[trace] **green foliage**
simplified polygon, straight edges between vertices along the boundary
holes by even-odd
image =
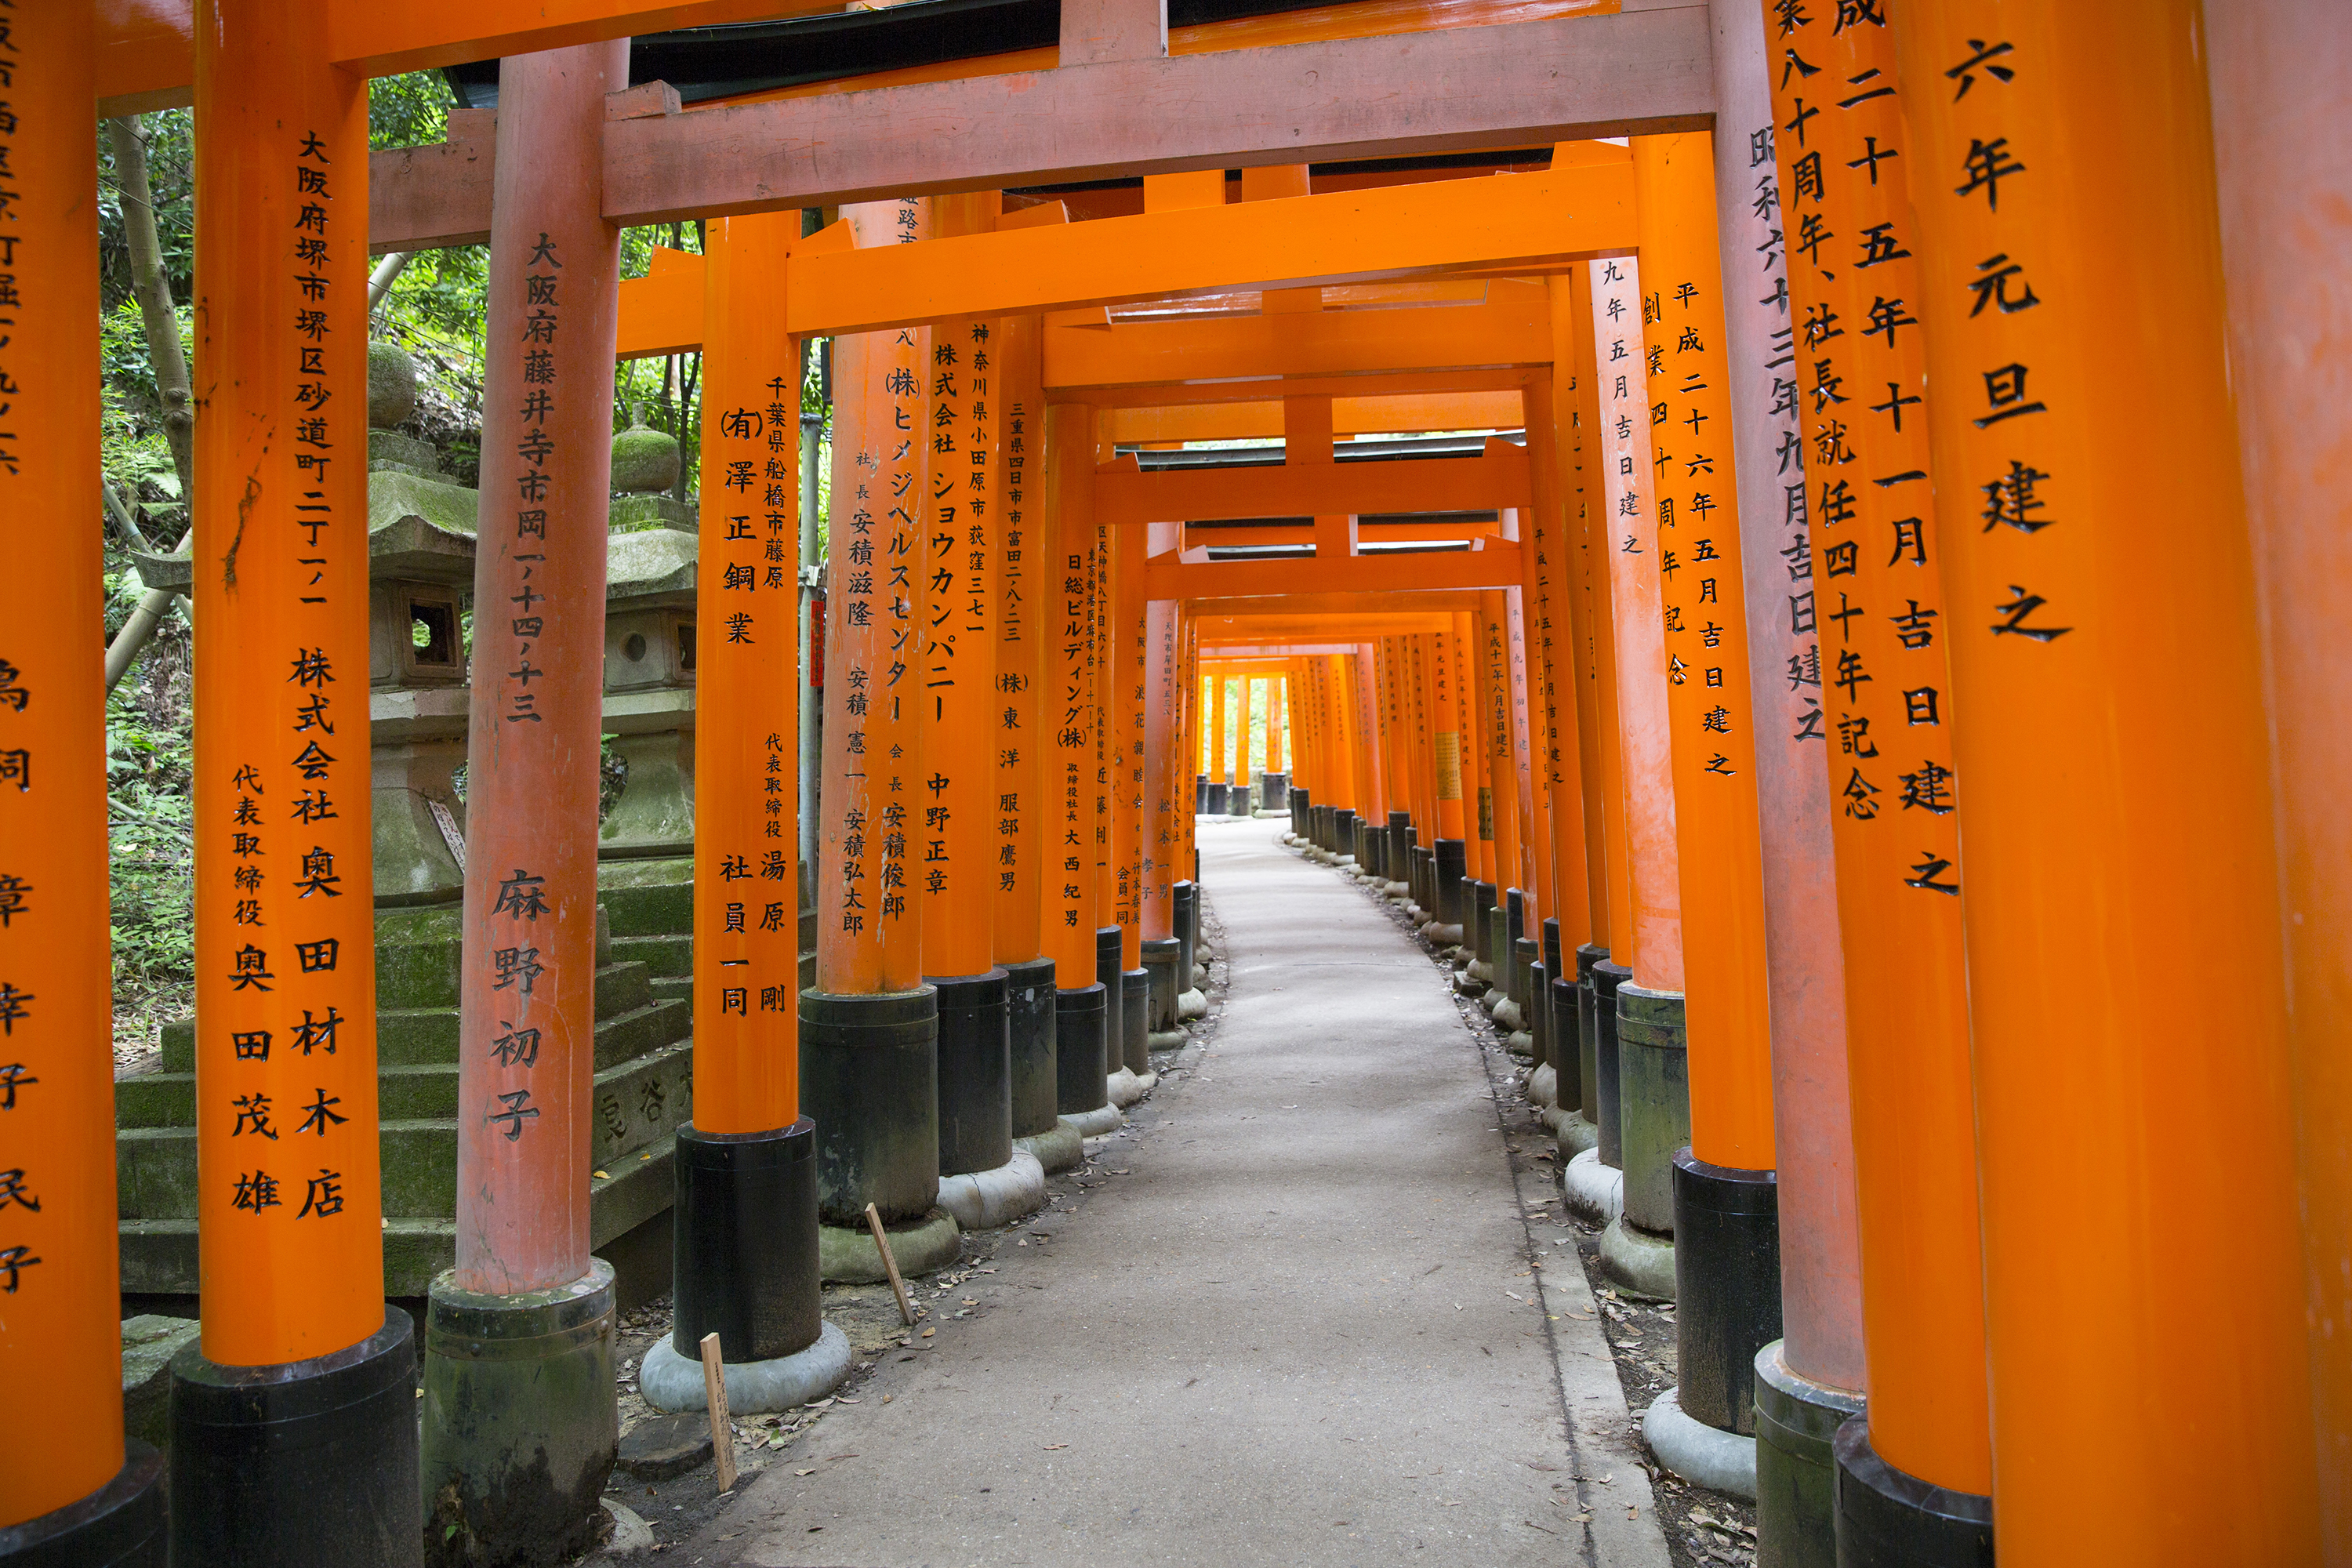
[[[110,917],[117,1001],[142,1007],[187,992],[194,985],[193,941],[192,735],[184,657],[185,646],[166,641],[149,656],[140,681],[127,681],[109,697],[107,717],[110,835],[111,846]]]

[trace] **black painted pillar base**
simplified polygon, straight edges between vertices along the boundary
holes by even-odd
[[[1618,1011],[1617,994],[1621,986],[1632,981],[1631,970],[1605,959],[1593,966],[1594,1098],[1587,1103],[1599,1109],[1594,1120],[1598,1135],[1598,1161],[1603,1165],[1622,1169],[1623,1157],[1620,1110]]]
[[[1054,959],[1042,957],[1005,965],[1008,1013],[1012,1134],[1015,1140],[1051,1133],[1057,1121],[1055,964]]]
[[[1150,972],[1144,967],[1122,971],[1122,1013],[1120,1035],[1123,1065],[1139,1077],[1149,1074]]]
[[[1261,773],[1257,808],[1260,812],[1286,808],[1289,791],[1288,776],[1286,772],[1268,771]]]
[[[1673,1208],[1675,1245],[1679,1405],[1685,1415],[1709,1426],[1748,1436],[1755,1433],[1755,1361],[1759,1350],[1781,1337],[1780,1284],[1776,1172],[1720,1167],[1700,1161],[1685,1147],[1674,1154]]]
[[[463,1290],[449,1271],[434,1279],[428,1300],[424,1365],[422,1461],[425,1561],[438,1568],[471,1568],[481,1563],[553,1565],[593,1548],[603,1525],[597,1500],[617,1458],[618,1418],[614,1393],[614,1275],[608,1262],[591,1257],[588,1273],[564,1286],[509,1296]],[[817,1290],[813,1203],[804,1290],[813,1301]]]
[[[163,1458],[144,1443],[130,1439],[124,1466],[100,1489],[59,1508],[0,1531],[0,1568],[165,1568],[168,1537]]]
[[[1105,1063],[1107,1073],[1116,1074],[1126,1066],[1125,1026],[1126,1013],[1122,930],[1117,926],[1098,927],[1096,933],[1096,979],[1105,988]]]
[[[1597,985],[1594,972],[1598,965],[1608,961],[1611,952],[1604,944],[1586,943],[1577,948],[1574,981],[1577,989],[1576,1054],[1575,1073],[1580,1110],[1589,1123],[1597,1124],[1599,1104],[1597,1077]]]
[[[1148,1024],[1154,1048],[1172,1048],[1182,1041],[1161,1038],[1178,1030],[1177,998],[1182,987],[1178,983],[1178,967],[1182,961],[1183,944],[1180,938],[1145,939],[1140,944],[1142,966],[1148,976],[1149,997]]]
[[[936,991],[927,984],[912,991],[854,996],[804,989],[800,997],[801,1108],[817,1128],[817,1173],[821,1221],[828,1226],[866,1229],[865,1206],[871,1202],[886,1223],[922,1220],[938,1202],[940,1147],[937,1056],[939,1018]]]
[[[1841,1426],[1834,1441],[1838,1568],[1990,1568],[1994,1561],[1991,1501],[1988,1496],[1950,1490],[1892,1468],[1877,1456],[1868,1441],[1866,1414],[1850,1418]]]
[[[1199,889],[1195,882],[1184,880],[1176,882],[1171,888],[1172,926],[1181,946],[1181,955],[1177,964],[1178,995],[1194,988],[1199,924]]]
[[[289,1363],[230,1367],[205,1360],[199,1342],[186,1346],[173,1361],[169,1418],[170,1560],[175,1568],[415,1568],[424,1563],[416,1389],[417,1355],[412,1321],[405,1310],[388,1309],[383,1329],[357,1343],[324,1356]],[[614,1397],[608,1364],[604,1394]]]
[[[1675,1154],[1689,1144],[1686,1008],[1683,993],[1653,990],[1627,981],[1617,988],[1618,1110],[1624,1221],[1655,1236],[1674,1236]]]
[[[1462,891],[1465,884],[1466,842],[1461,839],[1439,838],[1433,843],[1436,917],[1441,924],[1459,927],[1465,924]]]
[[[1308,821],[1310,807],[1310,791],[1293,785],[1287,790],[1287,804],[1291,823],[1291,830],[1294,836],[1302,838],[1309,837]]]
[[[1205,772],[1195,775],[1196,791],[1195,806],[1195,814],[1200,815],[1207,813],[1209,783]]]
[[[1344,858],[1357,858],[1359,852],[1357,826],[1357,815],[1352,808],[1335,808],[1333,815],[1333,852]]]
[[[938,996],[937,1087],[940,1173],[942,1177],[993,1170],[1011,1160],[1012,1142],[1008,1002],[1005,970],[994,967],[981,974],[928,978]]]
[[[1056,1043],[1056,1109],[1059,1115],[1076,1117],[1097,1111],[1108,1104],[1106,1035],[1108,994],[1104,985],[1097,984],[1057,990],[1055,996]]]
[[[716,1331],[725,1363],[759,1363],[793,1354],[814,1343],[822,1331],[816,1127],[805,1115],[787,1128],[744,1134],[711,1134],[687,1123],[676,1134],[676,1206],[673,1213],[675,1315],[671,1346],[682,1357],[698,1361],[701,1337]]]

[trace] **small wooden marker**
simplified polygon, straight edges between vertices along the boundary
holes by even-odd
[[[869,1202],[866,1213],[871,1233],[876,1240],[895,1293],[904,1323],[910,1328],[916,1321],[906,1289],[876,1205]]]
[[[699,1342],[719,1489],[721,1494],[733,1489],[737,1477],[719,1334],[708,1332]]]

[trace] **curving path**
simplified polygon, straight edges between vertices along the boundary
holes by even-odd
[[[1538,1288],[1522,1208],[1548,1195],[1536,1176],[1520,1191],[1507,1163],[1485,1060],[1431,963],[1354,885],[1278,847],[1275,822],[1203,823],[1199,835],[1205,885],[1223,925],[1230,988],[1217,1028],[1146,1103],[1137,1136],[1110,1143],[1117,1174],[1073,1213],[1039,1216],[1052,1246],[998,1249],[996,1274],[965,1285],[980,1315],[943,1325],[929,1353],[887,1361],[808,1449],[761,1475],[694,1541],[664,1554],[682,1563],[940,1568],[951,1564],[1528,1564],[1663,1568],[1667,1560],[1612,1364],[1573,1256]]]

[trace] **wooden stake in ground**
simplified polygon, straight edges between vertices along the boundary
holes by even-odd
[[[876,1205],[870,1202],[866,1206],[866,1218],[892,1285],[904,1323],[910,1327],[915,1323],[915,1316]]]
[[[713,1332],[706,1334],[699,1342],[719,1489],[722,1493],[732,1490],[737,1478],[719,1334]]]

